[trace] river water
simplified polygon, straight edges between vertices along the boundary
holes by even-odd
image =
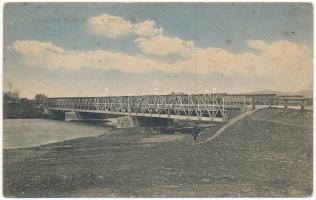
[[[106,132],[107,132],[108,128],[106,126],[102,126],[98,124],[90,124],[75,122],[69,122],[53,120],[45,119],[5,119],[3,125],[4,129],[3,136],[3,148],[6,149],[21,148],[25,148],[37,146],[45,144],[73,139],[83,137],[98,136]]]

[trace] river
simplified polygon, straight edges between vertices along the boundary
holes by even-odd
[[[37,146],[45,144],[73,139],[83,137],[98,136],[108,131],[108,127],[97,124],[91,124],[75,122],[69,122],[53,120],[45,119],[5,119],[3,125],[4,129],[3,136],[3,149],[25,148]]]

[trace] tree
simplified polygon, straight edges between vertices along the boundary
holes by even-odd
[[[47,99],[47,96],[44,94],[37,94],[36,96],[35,94],[35,99],[34,99],[36,103],[41,104],[45,103]]]
[[[3,101],[5,102],[18,101],[19,99],[19,91],[17,90],[13,90],[15,91],[10,91],[4,92],[3,97]]]

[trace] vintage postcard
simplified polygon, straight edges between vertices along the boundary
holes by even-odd
[[[313,193],[313,3],[212,3],[208,2],[146,3],[103,3],[99,2],[45,3],[11,3],[3,5],[3,175],[2,180],[4,197],[192,197],[310,197]]]

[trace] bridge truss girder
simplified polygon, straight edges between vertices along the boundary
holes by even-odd
[[[124,96],[102,97],[79,97],[57,98],[49,98],[47,104],[47,109],[55,110],[89,112],[111,113],[136,115],[159,117],[177,118],[182,119],[208,120],[211,121],[217,118],[224,118],[226,110],[225,107],[225,100],[224,95],[218,94],[195,94],[193,95],[161,95],[139,96]]]

